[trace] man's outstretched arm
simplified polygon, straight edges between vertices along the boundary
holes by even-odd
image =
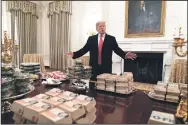
[[[86,43],[83,48],[82,48],[79,50],[75,52],[69,52],[65,53],[65,55],[73,58],[74,59],[78,58],[82,56],[87,53],[90,49],[90,44],[89,46],[90,42],[89,44],[90,38],[91,37],[89,37]]]
[[[125,59],[132,59],[133,60],[137,57],[136,54],[130,52],[126,53],[119,47],[115,38],[114,36],[114,43],[113,41],[114,45],[113,47],[115,48],[113,48],[114,52],[122,58]]]

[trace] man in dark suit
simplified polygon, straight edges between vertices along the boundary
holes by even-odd
[[[112,53],[113,51],[122,58],[125,59],[134,59],[136,58],[136,54],[129,52],[126,55],[125,53],[118,45],[116,41],[115,37],[114,37],[110,35],[106,34],[106,27],[105,22],[101,21],[96,24],[96,29],[98,32],[98,34],[96,35],[90,36],[87,41],[87,42],[83,48],[75,52],[69,52],[64,55],[66,55],[75,59],[80,57],[87,53],[89,50],[90,54],[90,61],[89,63],[92,68],[92,76],[91,80],[96,80],[97,75],[104,73],[112,73]]]

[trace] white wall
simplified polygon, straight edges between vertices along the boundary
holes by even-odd
[[[153,37],[147,38],[124,38],[124,33],[125,13],[125,1],[95,1],[95,4],[91,2],[87,1],[88,2],[84,1],[88,4],[82,4],[83,2],[77,1],[74,2],[73,11],[72,22],[74,27],[76,23],[78,25],[77,28],[79,27],[80,30],[76,30],[72,27],[72,38],[71,49],[74,51],[80,48],[84,45],[86,41],[83,41],[83,36],[86,32],[82,30],[82,25],[84,21],[83,16],[86,10],[86,5],[88,6],[87,11],[89,14],[89,11],[95,9],[94,13],[90,13],[90,17],[100,19],[96,16],[98,12],[102,14],[102,20],[105,20],[107,24],[107,32],[112,35],[115,36],[117,41],[119,42],[126,41],[135,41],[154,40],[172,40],[173,38],[174,28],[181,26],[183,27],[183,34],[187,34],[187,1],[167,1],[166,10],[165,30],[165,34],[164,37],[159,37],[151,38]],[[86,22],[91,24],[85,29],[89,29],[90,27],[95,28],[95,25],[89,22]],[[73,39],[78,39],[76,40],[80,43],[79,44],[74,41]],[[98,9],[95,7],[99,7],[99,6],[103,8],[102,9]],[[85,21],[86,19],[88,17],[84,17]],[[74,8],[75,4],[77,6]],[[78,37],[82,36],[81,38]],[[79,11],[76,10],[79,9]],[[95,13],[96,15],[93,14]],[[186,37],[187,40],[187,35]]]
[[[174,28],[180,26],[182,26],[184,29],[184,33],[187,34],[186,27],[187,29],[187,1],[167,1],[166,9],[166,13],[165,30],[165,35],[164,37],[148,38],[124,38],[124,34],[125,10],[125,1],[108,1],[109,5],[109,9],[106,14],[109,15],[107,22],[109,23],[109,33],[114,35],[118,41],[123,41],[127,40],[130,41],[134,39],[140,40],[151,39],[160,39],[158,40],[165,39],[172,39],[172,36],[174,32]]]
[[[47,16],[48,10],[48,6],[49,2],[52,2],[50,1],[39,1],[41,2],[37,2],[37,10],[39,18],[37,21],[37,42],[38,46],[37,50],[39,54],[43,57],[44,63],[45,66],[49,66],[49,49],[50,51],[49,44],[49,18]]]
[[[6,1],[2,1],[2,40],[4,44],[4,31],[7,31],[9,35],[9,38],[11,38],[11,17],[10,12],[7,12],[6,7]]]
[[[91,31],[96,31],[95,26],[95,25],[97,21],[102,19],[102,2],[100,1],[73,1],[72,3],[73,5],[72,10],[71,33],[71,51],[75,51],[83,47],[87,40],[88,36],[88,32]]]

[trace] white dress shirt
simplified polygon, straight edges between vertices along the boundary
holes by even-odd
[[[100,35],[102,34],[98,34],[98,46],[100,41]],[[104,43],[105,35],[104,33],[102,37],[103,41]]]

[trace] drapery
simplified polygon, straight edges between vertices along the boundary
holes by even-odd
[[[188,79],[187,76],[188,78],[187,73],[187,60],[185,59],[175,59],[177,60],[173,61],[171,68],[171,72],[169,82],[178,83],[188,84],[188,80],[187,82]]]
[[[36,53],[37,51],[37,17],[38,19],[36,12],[36,4],[28,1],[7,1],[7,9],[11,14],[11,35],[13,42],[14,45],[15,43],[15,39],[16,35],[17,35],[18,43],[19,47],[18,54],[19,55],[18,60],[15,60],[16,59],[16,55],[14,55],[14,61],[13,63],[17,65],[23,62],[23,55],[27,53]],[[17,30],[17,31],[15,31],[15,25]],[[16,34],[15,34],[15,32],[18,33]],[[15,51],[15,48],[14,49]]]
[[[70,22],[72,10],[72,2],[70,1],[55,1],[57,2],[53,2],[49,3],[48,14],[49,19],[50,43],[50,68],[56,69],[59,70],[64,70],[67,66],[67,59],[64,54],[69,50],[70,32]]]

